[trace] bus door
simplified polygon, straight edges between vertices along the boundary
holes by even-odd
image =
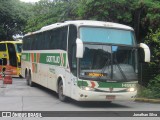
[[[12,74],[15,74],[16,76],[17,72],[16,74],[17,70],[16,71],[17,67],[17,61],[16,50],[14,44],[10,43],[7,43],[8,51],[9,58],[9,62],[11,67],[9,69],[13,70],[12,71]],[[15,70],[14,71],[14,69],[15,69]]]
[[[0,74],[5,71],[5,67],[7,64],[7,58],[0,58]]]

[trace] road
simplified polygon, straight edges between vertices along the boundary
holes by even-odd
[[[13,84],[2,85],[2,81],[0,81],[0,111],[111,111],[115,112],[115,116],[114,120],[118,120],[123,118],[118,118],[117,110],[118,111],[160,111],[160,104],[149,103],[135,102],[129,101],[113,102],[109,104],[110,103],[102,102],[77,102],[73,100],[70,100],[66,103],[59,101],[58,97],[56,93],[40,86],[32,87],[27,86],[26,83],[25,79],[15,78],[13,78]],[[88,119],[85,117],[88,120],[92,119],[93,120],[98,118],[96,117],[88,117]],[[110,117],[101,117],[97,119],[107,120],[105,119]],[[63,117],[60,118],[63,120],[67,120],[70,118]],[[28,118],[18,118],[21,120],[26,120],[30,118]],[[82,119],[82,117],[79,117],[75,120]],[[155,120],[160,118],[158,117],[157,117],[153,119]],[[134,119],[138,119],[139,120],[138,117],[134,117]],[[151,118],[147,117],[149,118],[144,118],[150,120]],[[59,119],[59,117],[54,117],[55,120],[55,118]],[[50,118],[42,118],[45,119],[52,119]],[[73,119],[74,119],[74,117],[70,117]],[[141,117],[141,119],[145,119],[143,118]],[[18,120],[17,117],[16,120]],[[133,116],[132,119],[133,120]]]

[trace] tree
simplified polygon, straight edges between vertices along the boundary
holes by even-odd
[[[157,29],[156,32],[155,32],[151,30],[150,29],[150,33],[148,33],[148,34],[145,38],[145,43],[149,45],[151,52],[151,60],[152,60],[150,64],[155,65],[160,67],[160,29]]]
[[[58,22],[60,22],[68,20],[73,20],[77,18],[78,17],[77,12],[77,2],[74,0],[56,0],[52,1],[48,0],[41,0],[41,1],[35,4],[33,10],[35,15],[29,20],[27,21],[27,25],[24,32],[26,33],[28,32],[32,32],[38,30],[42,27],[48,25]]]
[[[27,19],[30,15],[29,12],[27,12],[29,8],[28,6],[29,6],[28,4],[20,2],[19,0],[1,0],[0,5],[0,19],[1,17],[0,22],[0,40],[9,40],[13,38],[11,37],[15,34],[21,34],[21,33],[23,30],[26,23]]]
[[[136,35],[138,42],[141,42],[147,34],[150,28],[151,29],[155,31],[159,26],[160,28],[160,2],[157,0],[103,0],[99,1],[95,0],[79,0],[81,1],[78,8],[78,14],[81,19],[85,19],[98,20],[103,21],[116,22],[128,25],[133,27],[135,30]]]

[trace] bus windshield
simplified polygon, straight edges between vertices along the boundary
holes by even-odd
[[[135,43],[133,32],[133,31],[119,29],[107,28],[90,27],[80,27],[80,39],[84,42],[89,42],[106,43],[117,44],[130,45],[134,45]]]
[[[80,27],[80,38],[84,43],[84,55],[82,59],[80,59],[80,72],[79,74],[81,78],[85,79],[113,81],[137,81],[137,75],[136,73],[138,72],[137,67],[137,50],[135,47],[135,39],[133,31],[119,29],[94,27]]]
[[[137,81],[137,77],[136,73],[137,71],[137,61],[135,55],[136,57],[136,48],[123,46],[102,45],[93,45],[85,44],[84,47],[84,55],[82,59],[80,59],[80,77],[84,79],[100,80],[111,81]]]

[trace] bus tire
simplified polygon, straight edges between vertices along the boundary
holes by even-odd
[[[26,82],[28,86],[29,84],[29,73],[26,73],[25,76]]]
[[[67,98],[64,94],[63,96],[63,83],[61,79],[58,85],[58,96],[60,101],[64,102],[68,99]]]
[[[34,82],[32,82],[32,78],[30,73],[29,72],[28,79],[28,84],[30,87],[34,87]]]
[[[112,103],[112,101],[108,101],[105,103],[110,104]]]
[[[21,75],[19,75],[19,78],[23,78],[23,76]]]

